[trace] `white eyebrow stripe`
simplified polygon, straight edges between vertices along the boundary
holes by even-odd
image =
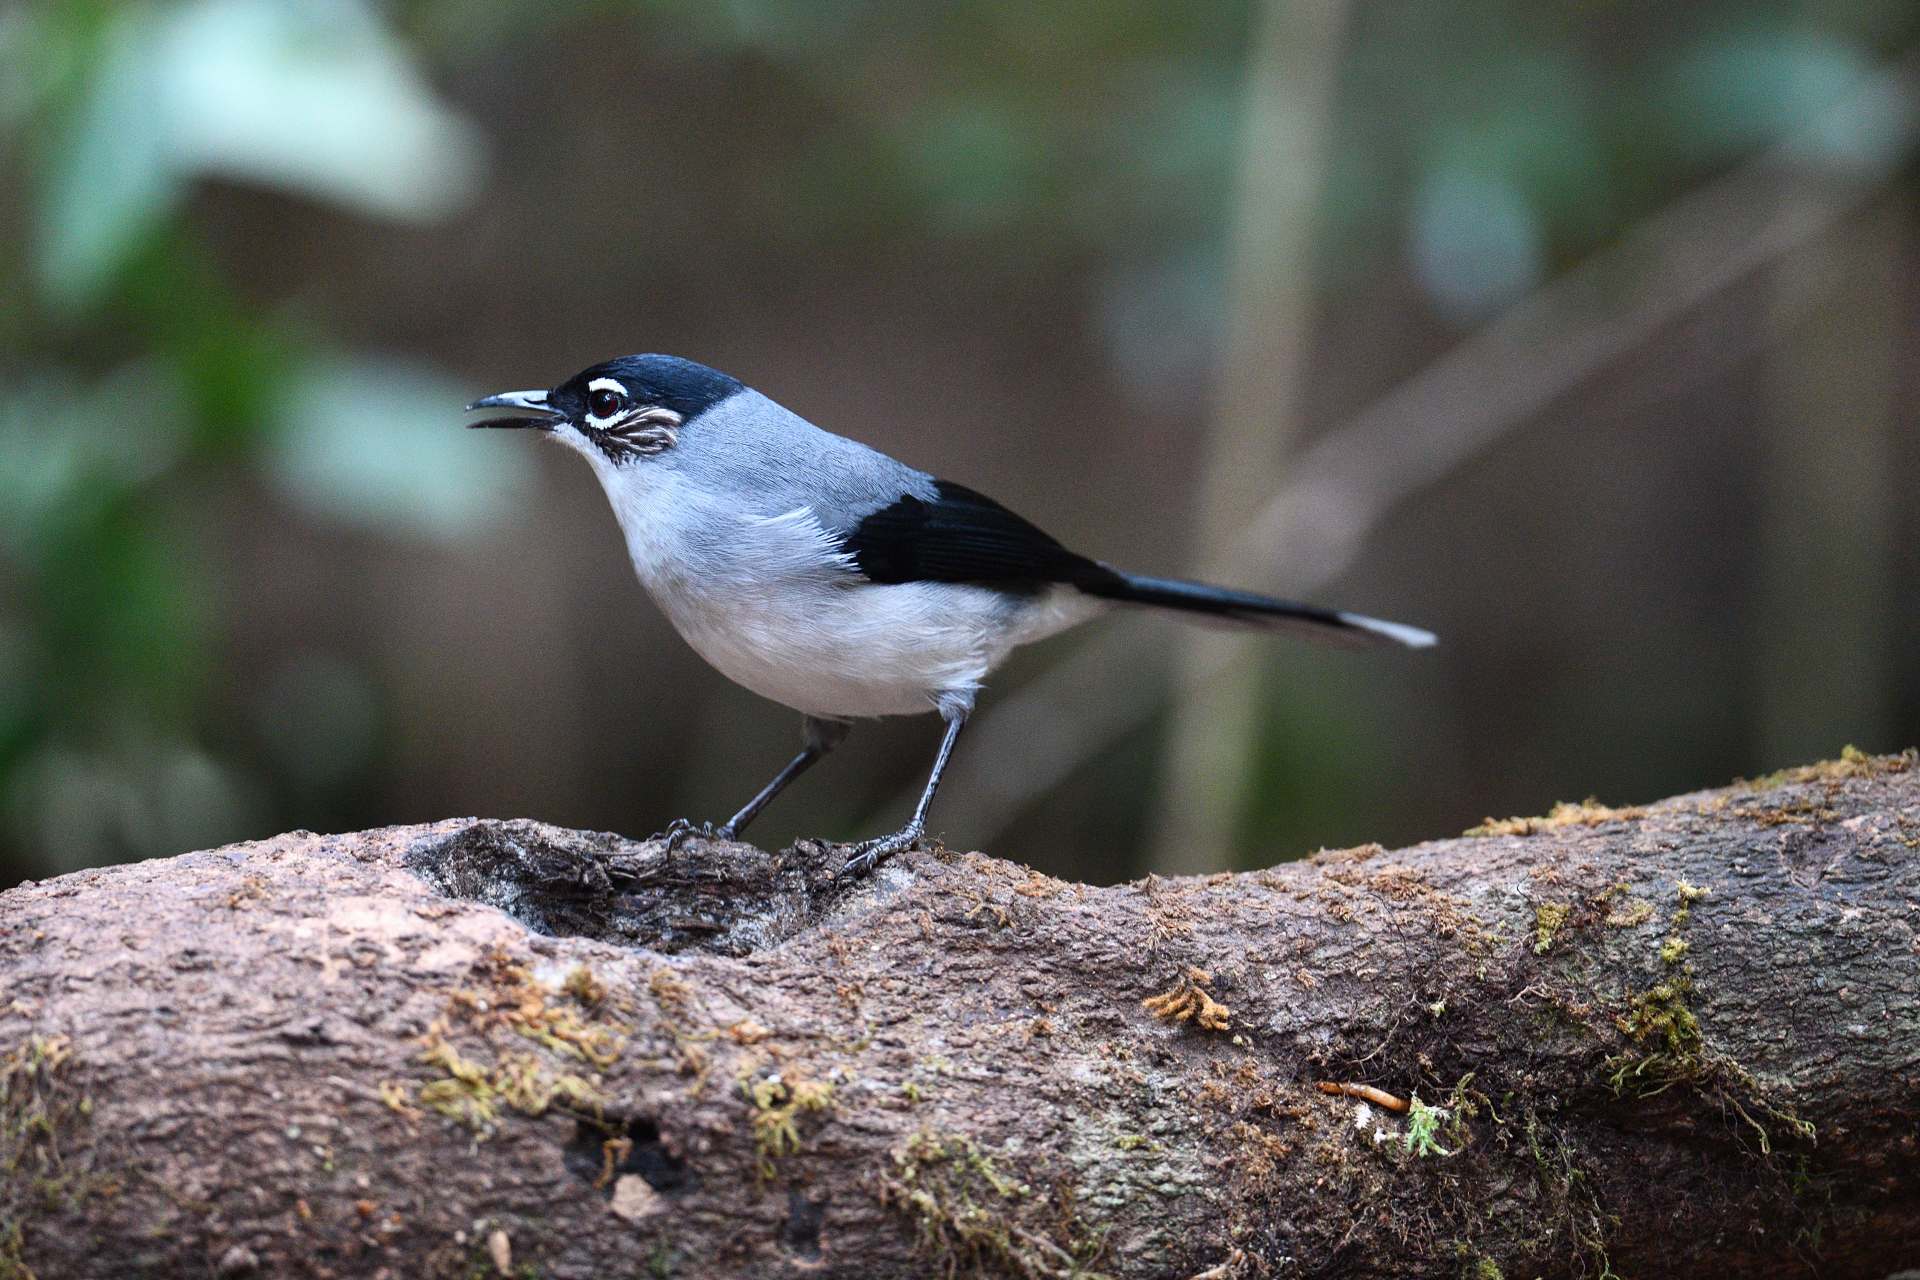
[[[615,379],[603,377],[594,379],[587,385],[590,392],[605,389],[610,389],[618,392],[623,395],[629,395],[627,387]]]

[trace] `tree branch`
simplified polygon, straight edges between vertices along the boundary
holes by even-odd
[[[24,885],[0,895],[0,1276],[890,1276],[1603,1276],[1873,1276],[1920,1260],[1920,771],[1914,757],[1847,759],[1628,811],[1579,806],[1402,851],[1354,849],[1263,872],[1096,887],[1068,884],[981,855],[911,854],[857,885],[832,880],[838,849],[701,844],[678,851],[524,822],[453,821],[333,837],[304,834]]]

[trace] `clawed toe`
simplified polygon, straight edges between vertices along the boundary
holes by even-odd
[[[858,878],[872,873],[881,862],[897,853],[913,848],[919,841],[922,832],[911,828],[889,836],[868,840],[856,845],[854,854],[843,864],[839,878],[847,879]]]
[[[879,857],[878,851],[867,848],[863,845],[857,853],[845,861],[840,871],[839,878],[848,879],[860,878],[870,873],[877,868]]]
[[[656,840],[664,841],[665,851],[670,853],[676,850],[689,838],[697,836],[703,839],[729,841],[733,839],[735,833],[729,825],[706,822],[696,823],[684,817],[672,821],[664,830],[648,838],[650,842]]]

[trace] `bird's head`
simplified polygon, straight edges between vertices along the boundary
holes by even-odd
[[[587,456],[597,469],[636,466],[675,447],[680,433],[713,406],[746,389],[738,380],[699,363],[668,355],[648,354],[620,357],[588,368],[548,390],[514,391],[487,396],[468,406],[469,411],[505,409],[514,416],[490,418],[467,425],[476,428],[528,428],[547,433]]]

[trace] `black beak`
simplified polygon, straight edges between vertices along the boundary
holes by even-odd
[[[468,411],[501,408],[514,410],[525,416],[487,419],[466,424],[470,429],[520,429],[531,428],[550,432],[561,419],[561,415],[548,406],[546,390],[534,390],[502,393],[485,397],[467,406]]]

